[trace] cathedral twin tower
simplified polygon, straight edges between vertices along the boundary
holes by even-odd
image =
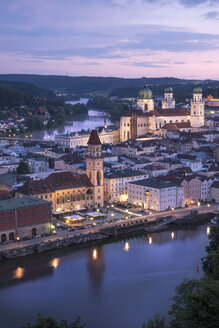
[[[204,102],[202,96],[202,90],[199,86],[193,90],[193,98],[190,104],[190,111],[184,107],[175,107],[175,100],[173,96],[173,89],[170,87],[165,89],[164,97],[162,103],[162,107],[155,108],[151,90],[146,86],[140,90],[137,102],[137,107],[134,114],[135,118],[133,120],[133,111],[121,117],[120,124],[120,141],[124,141],[128,139],[134,138],[145,135],[147,133],[155,133],[161,129],[168,127],[167,124],[176,124],[175,127],[181,131],[188,131],[195,132],[204,126]]]

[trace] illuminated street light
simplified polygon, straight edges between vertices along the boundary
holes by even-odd
[[[210,204],[207,204],[207,207],[210,207]]]

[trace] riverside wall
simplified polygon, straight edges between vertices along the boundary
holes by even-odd
[[[182,225],[200,222],[211,219],[215,214],[211,213],[207,213],[209,214],[197,215],[192,217],[190,216],[183,219],[174,219],[176,220],[171,219],[163,223],[149,224],[151,223],[145,222],[138,223],[126,222],[125,224],[112,226],[107,228],[103,228],[96,232],[84,234],[76,234],[64,236],[59,236],[54,240],[40,241],[36,243],[21,247],[17,247],[18,243],[14,248],[3,250],[2,251],[0,247],[0,261],[3,261],[16,258],[23,257],[29,255],[39,254],[47,251],[67,247],[82,246],[86,246],[90,243],[126,235],[128,234],[146,232],[148,233],[161,230],[168,229],[171,224]]]

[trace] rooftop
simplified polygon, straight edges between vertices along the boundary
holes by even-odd
[[[99,138],[98,132],[96,130],[92,130],[91,135],[90,133],[90,137],[88,141],[88,145],[101,145],[101,142]]]
[[[160,180],[156,178],[153,178],[149,179],[145,179],[137,181],[131,182],[131,184],[133,184],[147,187],[159,189],[162,189],[179,186],[179,185],[176,184],[169,181],[166,181]]]
[[[18,209],[18,208],[33,207],[39,206],[42,205],[47,205],[50,203],[48,202],[35,197],[24,197],[22,198],[12,198],[0,201],[0,212],[1,212]]]
[[[67,171],[63,171],[65,172],[53,173],[51,174],[46,178],[42,180],[28,181],[20,188],[16,191],[20,193],[30,195],[28,194],[34,195],[43,194],[55,191],[55,190],[59,190],[68,188],[85,187],[91,187],[93,186],[86,174],[77,175]]]
[[[137,176],[145,175],[147,174],[138,171],[126,169],[124,170],[111,170],[111,172],[108,172],[104,174],[104,178],[110,179],[123,178]]]

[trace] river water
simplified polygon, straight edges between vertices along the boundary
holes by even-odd
[[[54,129],[49,129],[41,131],[36,131],[32,133],[33,137],[34,138],[48,140],[54,140],[56,134],[61,134],[69,132],[75,132],[84,129],[84,130],[93,129],[99,126],[104,126],[104,113],[99,111],[90,109],[87,114],[83,114],[79,115],[74,119]],[[82,98],[78,101],[71,101],[65,102],[71,104],[82,103],[86,104],[88,100],[87,98]],[[106,117],[106,124],[108,125],[112,124],[112,123],[109,118],[110,117]]]
[[[197,264],[201,269],[201,259],[205,254],[205,247],[208,242],[207,233],[210,229],[205,224],[181,229],[137,236],[90,247],[79,249],[63,249],[42,254],[38,256],[32,256],[1,264],[0,271],[0,328],[21,328],[24,323],[34,320],[38,312],[44,315],[50,315],[59,320],[64,318],[70,321],[77,315],[81,315],[88,328],[141,328],[142,323],[147,321],[149,317],[157,313],[167,315],[175,287],[181,282],[184,277],[195,278],[202,275],[202,272],[196,273]]]

